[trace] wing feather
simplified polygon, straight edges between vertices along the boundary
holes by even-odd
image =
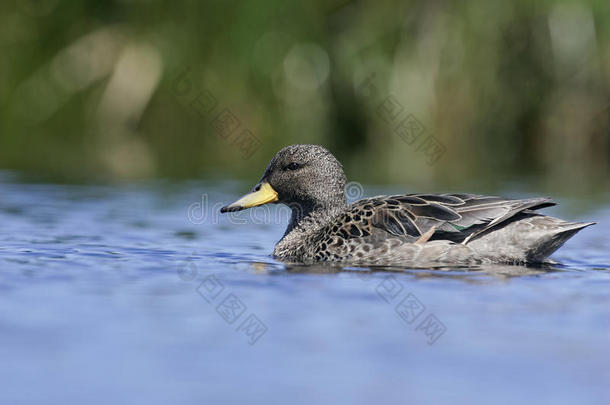
[[[414,194],[373,197],[355,202],[329,229],[329,233],[339,235],[344,238],[366,237],[375,232],[387,232],[387,234],[415,240],[432,229],[434,233],[430,239],[445,239],[466,244],[474,238],[504,223],[520,213],[535,215],[534,210],[554,205],[549,198],[511,199],[462,193],[460,194]]]

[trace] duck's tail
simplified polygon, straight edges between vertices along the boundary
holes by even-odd
[[[512,221],[507,224],[472,241],[467,244],[478,256],[493,262],[538,264],[545,263],[546,259],[570,238],[582,229],[594,224],[594,222],[576,223],[538,214],[528,214]]]
[[[530,263],[542,263],[553,253],[558,249],[569,239],[582,229],[595,224],[595,222],[572,222],[560,221],[559,223],[555,223],[539,238],[538,243],[534,244],[526,253],[526,260]],[[544,218],[551,218],[549,217],[541,217]]]

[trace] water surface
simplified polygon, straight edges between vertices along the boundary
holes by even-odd
[[[220,217],[216,209],[248,188],[246,184],[193,182],[175,183],[155,182],[110,186],[58,185],[19,182],[6,173],[0,179],[0,360],[0,403],[259,403],[346,403],[497,402],[604,403],[610,398],[610,205],[596,203],[582,214],[566,210],[580,201],[567,201],[547,212],[575,220],[596,220],[598,224],[579,233],[552,257],[563,264],[546,268],[507,266],[437,269],[381,269],[287,266],[268,257],[285,226],[285,212],[272,209]]]

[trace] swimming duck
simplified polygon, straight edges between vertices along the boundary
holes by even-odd
[[[346,178],[341,164],[327,149],[318,145],[291,145],[280,150],[272,159],[259,182],[250,193],[221,209],[222,213],[236,211],[271,203],[287,204],[291,210],[291,217],[285,233],[274,249],[273,256],[282,261],[299,263],[336,262],[372,265],[403,265],[430,266],[442,264],[513,263],[527,264],[542,263],[567,240],[581,229],[594,224],[570,222],[540,214],[536,210],[556,204],[547,198],[508,199],[499,197],[460,193],[440,194],[411,194],[373,197],[360,200],[348,205],[345,194]]]

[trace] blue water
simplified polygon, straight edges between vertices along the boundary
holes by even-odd
[[[563,264],[542,269],[513,266],[431,270],[285,266],[268,256],[285,227],[285,212],[276,208],[226,216],[216,215],[217,209],[250,186],[234,182],[135,183],[112,187],[23,183],[5,173],[0,179],[0,404],[133,403],[137,404],[268,403],[437,403],[514,403],[518,401],[554,403],[609,403],[610,385],[610,204],[590,203],[576,214],[570,209],[579,201],[565,200],[547,212],[573,220],[596,220],[599,224],[580,233],[553,257]]]

